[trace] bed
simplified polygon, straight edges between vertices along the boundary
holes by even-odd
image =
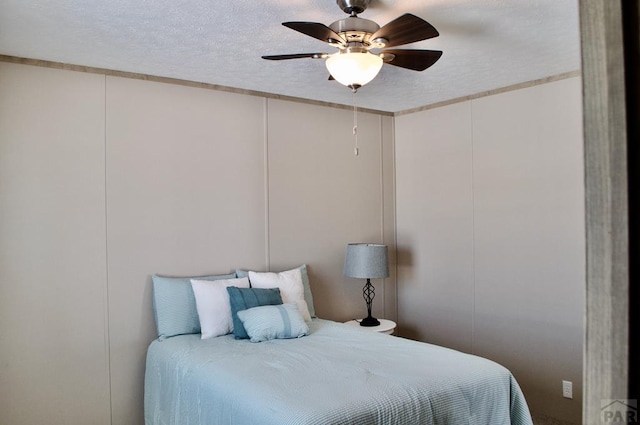
[[[507,369],[489,360],[433,345],[368,331],[331,321],[314,318],[309,325],[309,335],[295,339],[278,339],[257,343],[234,339],[232,334],[204,340],[198,334],[180,335],[153,341],[148,348],[145,381],[145,425],[212,425],[221,424],[312,425],[387,424],[391,425],[444,424],[528,425],[532,422],[525,399],[515,379]]]

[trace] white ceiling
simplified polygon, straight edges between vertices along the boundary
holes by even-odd
[[[332,0],[54,0],[0,0],[0,54],[188,80],[243,89],[349,105],[353,102],[351,91],[338,83],[327,81],[328,74],[323,60],[303,59],[283,61],[261,60],[260,55],[335,51],[322,42],[282,26],[283,21],[313,21],[327,25],[346,16]],[[423,73],[385,65],[376,79],[357,92],[357,104],[361,107],[390,112],[396,112],[580,69],[578,0],[372,0],[371,6],[361,16],[383,25],[404,13],[410,12],[430,22],[440,33],[440,37],[401,47],[444,50],[443,57]]]

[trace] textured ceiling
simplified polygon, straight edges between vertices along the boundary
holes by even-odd
[[[283,61],[265,61],[259,57],[266,54],[335,51],[323,43],[280,25],[285,21],[313,21],[327,25],[346,16],[332,0],[228,0],[0,0],[0,54],[188,80],[320,101],[350,105],[353,101],[350,89],[327,80],[328,74],[323,60],[303,59]],[[386,65],[375,80],[359,90],[356,96],[359,107],[391,112],[401,111],[580,69],[578,0],[372,0],[371,5],[361,16],[383,25],[404,13],[410,12],[430,22],[440,33],[439,37],[402,47],[443,50],[443,56],[432,68],[418,72]]]

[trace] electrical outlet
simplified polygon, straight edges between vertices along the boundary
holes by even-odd
[[[566,398],[571,399],[573,398],[572,383],[571,381],[567,381],[563,380],[562,383],[562,387],[563,397]]]

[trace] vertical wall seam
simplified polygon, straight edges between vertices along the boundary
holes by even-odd
[[[264,167],[264,189],[265,211],[265,263],[267,272],[271,270],[270,255],[270,218],[269,211],[270,207],[269,200],[269,141],[268,131],[269,129],[268,120],[268,98],[263,98],[263,147],[264,151],[263,155]]]
[[[106,356],[108,385],[109,392],[108,396],[109,410],[109,421],[112,425],[113,417],[113,408],[112,395],[113,391],[112,384],[111,356],[110,335],[110,302],[109,279],[109,257],[108,234],[108,207],[107,180],[108,176],[107,171],[107,121],[108,117],[107,112],[107,84],[108,78],[106,74],[104,77],[103,122],[103,128],[104,178],[104,225],[105,247],[105,285],[104,289],[105,305],[105,323],[104,327],[105,333]]]
[[[379,166],[380,168],[380,183],[381,205],[380,223],[381,241],[386,244],[385,235],[385,189],[384,156],[383,123],[382,116],[378,115],[379,146],[380,158]],[[383,309],[383,317],[387,318],[386,299],[387,299],[386,295],[388,283],[387,279],[383,279],[382,301]]]
[[[395,263],[394,270],[394,307],[395,313],[394,318],[397,323],[398,319],[398,260],[397,237],[397,205],[396,192],[397,194],[396,185],[396,165],[395,126],[395,116],[390,118],[391,124],[391,165],[392,171],[391,198],[393,217],[392,223],[394,254]]]
[[[400,313],[399,290],[400,283],[399,278],[400,275],[398,265],[399,259],[398,236],[397,228],[398,226],[398,219],[397,182],[397,173],[398,167],[397,160],[397,147],[396,143],[397,137],[397,131],[395,123],[396,117],[395,115],[392,119],[392,152],[393,174],[393,203],[394,225],[394,240],[396,264],[395,271],[395,302],[396,310],[397,334],[402,336],[402,324],[400,321]]]
[[[471,149],[471,201],[472,205],[471,214],[471,224],[472,228],[471,237],[471,262],[472,267],[471,271],[472,299],[471,342],[471,352],[473,355],[476,351],[475,343],[476,299],[476,260],[475,256],[476,248],[476,233],[475,218],[476,214],[475,203],[475,168],[474,147],[475,143],[474,132],[474,128],[473,109],[474,101],[470,100],[470,129],[471,135],[470,139]]]

